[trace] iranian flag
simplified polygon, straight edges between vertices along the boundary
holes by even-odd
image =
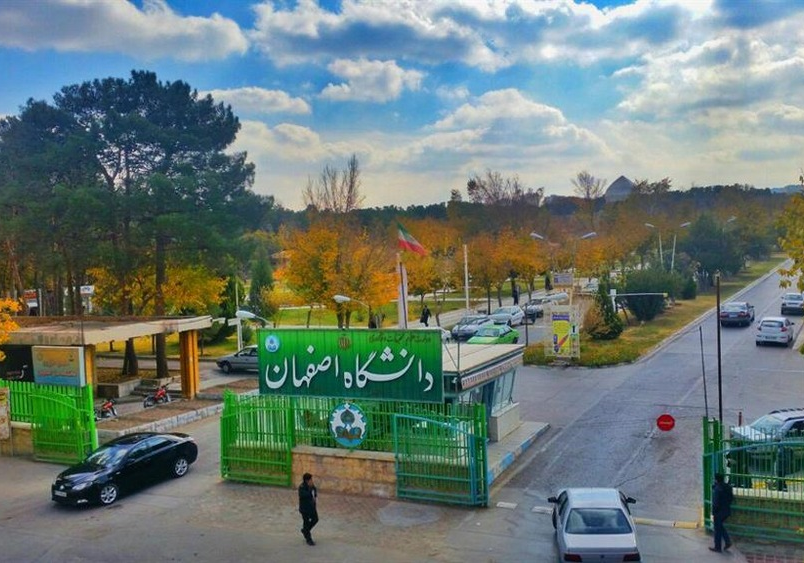
[[[398,229],[398,244],[401,249],[411,251],[421,255],[427,255],[427,250],[399,223],[397,223]]]

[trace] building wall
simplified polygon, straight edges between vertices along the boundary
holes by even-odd
[[[0,455],[5,456],[28,456],[33,455],[33,450],[31,429],[29,424],[19,423],[12,423],[11,428],[11,438],[8,440],[0,440]]]
[[[293,480],[296,485],[300,484],[304,473],[311,473],[318,488],[323,490],[386,498],[396,498],[396,481],[394,455],[390,453],[355,450],[339,450],[306,446],[298,446],[293,449]]]

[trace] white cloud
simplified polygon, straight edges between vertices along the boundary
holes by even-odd
[[[216,13],[207,18],[182,16],[173,11],[164,0],[143,0],[143,9],[138,9],[133,2],[114,0],[95,2],[68,0],[33,0],[20,2],[5,2],[0,5],[0,45],[28,50],[53,49],[57,51],[122,53],[140,59],[171,58],[188,61],[200,61],[221,59],[233,54],[243,54],[247,48],[247,39],[235,22]]]
[[[423,76],[421,72],[401,69],[394,61],[345,60],[340,59],[329,64],[328,71],[347,80],[343,84],[330,84],[324,88],[320,95],[326,99],[341,101],[358,101],[381,102],[397,99],[405,89],[413,91],[419,90]]]
[[[311,114],[311,108],[305,100],[292,97],[285,92],[254,87],[245,87],[232,89],[219,89],[203,92],[204,95],[209,94],[217,101],[222,101],[233,106],[238,113],[261,114],[283,113],[300,114]]]

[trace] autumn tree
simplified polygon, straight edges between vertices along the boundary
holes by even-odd
[[[516,175],[505,178],[500,172],[487,169],[484,176],[476,175],[472,176],[467,183],[467,194],[471,202],[487,205],[512,205],[516,203],[528,203],[536,206],[540,205],[544,192],[543,188],[534,189],[525,187]]]
[[[20,307],[19,303],[13,300],[2,298],[4,299],[0,299],[0,345],[1,345],[8,340],[8,335],[18,328],[12,316],[19,311]],[[0,352],[0,361],[2,361],[5,356],[1,349]]]
[[[779,273],[783,276],[780,285],[785,288],[794,285],[798,291],[804,291],[804,194],[798,193],[793,196],[779,218],[778,224],[782,234],[779,240],[779,245],[792,261],[790,267],[780,268]]]

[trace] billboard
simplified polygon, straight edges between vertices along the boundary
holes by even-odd
[[[285,329],[259,329],[258,336],[260,394],[269,394],[361,398],[426,402],[444,402],[441,337],[438,330],[390,330]]]
[[[564,305],[552,305],[549,309],[549,317],[552,329],[549,336],[549,341],[545,351],[547,356],[554,356],[557,358],[580,358],[580,341],[579,328],[577,320],[578,315],[576,307]]]
[[[46,385],[61,385],[81,387],[86,386],[86,379],[84,357],[84,351],[82,347],[53,346],[32,346],[32,355],[35,383]]]

